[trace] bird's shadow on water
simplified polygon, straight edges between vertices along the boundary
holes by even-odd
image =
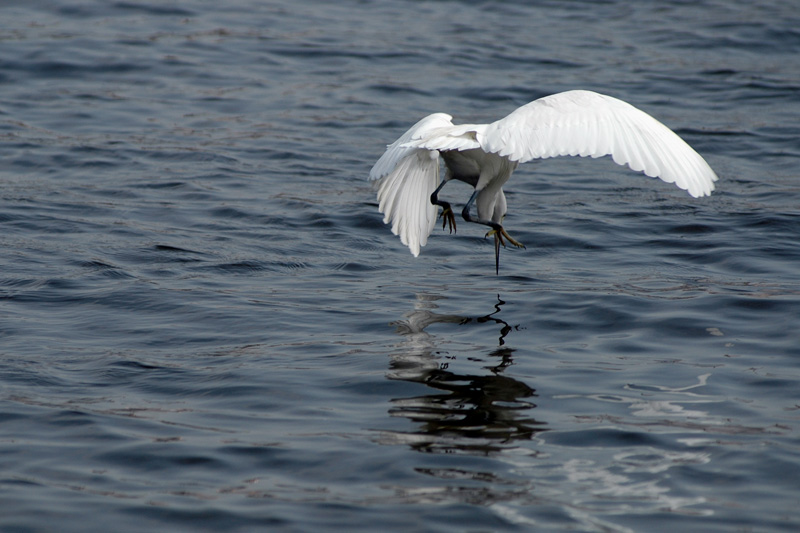
[[[403,340],[390,356],[389,379],[423,384],[433,389],[433,393],[410,397],[392,399],[389,414],[395,417],[405,417],[417,425],[410,431],[392,433],[391,442],[407,444],[418,451],[444,453],[469,453],[488,454],[511,447],[515,441],[528,440],[545,429],[545,423],[533,419],[531,411],[537,407],[533,401],[537,395],[535,390],[520,380],[504,375],[504,370],[513,364],[514,349],[506,346],[505,338],[516,328],[499,317],[504,302],[498,297],[493,312],[480,316],[470,316],[436,313],[437,301],[446,297],[422,292],[416,296],[415,309],[394,324]],[[481,367],[480,373],[459,373],[455,371],[459,354],[440,351],[440,346],[449,341],[424,330],[435,323],[447,323],[465,326],[494,323],[499,327],[498,346],[480,359],[491,363]]]

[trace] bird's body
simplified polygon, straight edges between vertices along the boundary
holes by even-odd
[[[536,100],[519,108],[504,118],[490,124],[453,125],[451,115],[436,113],[422,119],[391,145],[371,169],[370,180],[377,180],[379,207],[386,223],[392,223],[392,230],[416,257],[436,223],[438,206],[442,206],[445,223],[455,230],[455,220],[449,203],[439,200],[438,195],[444,184],[453,179],[467,183],[476,189],[462,212],[465,220],[489,226],[495,238],[497,268],[499,268],[499,249],[504,237],[517,246],[523,246],[508,235],[501,223],[507,209],[503,186],[519,164],[531,160],[565,155],[598,157],[610,154],[615,162],[676,185],[694,197],[711,194],[717,177],[702,157],[671,130],[647,114],[620,100],[593,92],[576,90],[560,93]],[[446,172],[441,183],[439,174],[440,158],[444,161]],[[472,203],[476,205],[477,219],[470,215]]]

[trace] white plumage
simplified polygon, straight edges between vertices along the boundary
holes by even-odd
[[[502,187],[520,162],[566,155],[598,157],[610,154],[616,163],[676,185],[696,198],[710,194],[718,177],[701,156],[671,130],[646,113],[621,100],[590,91],[574,90],[547,96],[520,107],[504,118],[490,124],[453,125],[451,115],[436,113],[423,118],[391,145],[372,168],[369,179],[378,181],[377,195],[384,222],[392,224],[392,230],[416,257],[436,223],[437,204],[443,207],[445,220],[454,230],[455,222],[449,204],[438,200],[438,192],[447,180],[456,179],[475,186],[475,192],[462,213],[465,220],[490,226],[495,237],[497,258],[504,236],[515,245],[521,246],[506,233],[500,224],[507,209]],[[444,182],[439,177],[440,157],[445,161],[446,171]],[[469,210],[474,201],[478,218],[470,217]]]

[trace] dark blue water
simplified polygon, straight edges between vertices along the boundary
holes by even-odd
[[[9,532],[206,531],[796,531],[800,525],[800,16],[792,2],[422,2],[120,2],[4,2],[0,8],[0,530]],[[534,98],[574,88],[591,89],[628,100],[674,128],[709,161],[721,178],[713,196],[701,199],[603,160],[561,159],[523,164],[509,183],[507,229],[528,248],[502,251],[499,277],[485,229],[460,223],[456,236],[436,229],[418,259],[383,224],[366,175],[385,147],[422,116],[439,110],[460,121],[493,121]],[[447,198],[461,206],[471,191],[454,183]]]

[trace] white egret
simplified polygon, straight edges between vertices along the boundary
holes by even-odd
[[[449,226],[451,233],[456,229],[455,218],[450,204],[437,198],[442,188],[451,178],[465,182],[476,189],[461,212],[464,220],[491,227],[487,235],[495,237],[496,269],[499,273],[499,250],[505,239],[515,246],[525,247],[507,234],[501,223],[507,211],[506,199],[502,188],[520,162],[565,155],[598,157],[611,154],[614,162],[674,184],[694,197],[709,196],[718,178],[703,158],[676,134],[651,116],[627,103],[612,97],[585,90],[573,90],[544,97],[520,107],[504,118],[490,124],[453,125],[451,115],[440,113],[431,114],[418,122],[391,145],[371,169],[369,180],[377,180],[377,196],[384,223],[392,223],[392,231],[417,257],[436,223],[438,206],[442,206],[443,228]],[[444,160],[446,171],[443,182],[439,178],[440,157]],[[474,202],[477,207],[477,219],[469,213]]]

